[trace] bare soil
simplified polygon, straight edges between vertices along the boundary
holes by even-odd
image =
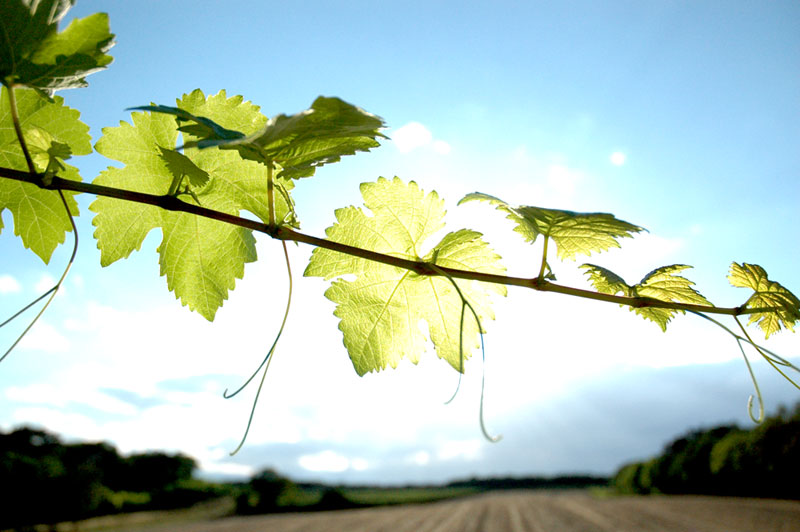
[[[337,532],[455,532],[579,532],[587,531],[642,532],[800,532],[800,501],[790,501],[693,496],[614,497],[602,499],[593,497],[587,492],[560,492],[521,491],[492,493],[430,504],[325,512],[243,517],[230,517],[207,521],[181,524],[171,523],[136,528],[136,532],[309,532],[314,531]]]

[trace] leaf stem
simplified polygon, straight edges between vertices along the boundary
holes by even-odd
[[[273,164],[270,160],[267,165],[267,194],[269,214],[269,224],[270,229],[274,229],[275,225],[275,207],[273,169]]]
[[[36,169],[27,147],[21,127],[18,111],[16,99],[13,86],[7,86],[7,91],[11,116],[15,131],[26,161],[30,174],[36,174]]]
[[[544,281],[545,271],[547,263],[547,259],[548,245],[550,238],[545,235],[544,239],[542,255],[542,260],[540,270],[537,278],[540,282]]]

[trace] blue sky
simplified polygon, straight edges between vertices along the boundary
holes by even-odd
[[[725,280],[730,261],[758,263],[793,292],[799,293],[797,227],[800,198],[800,37],[796,30],[800,7],[794,2],[491,2],[183,2],[78,2],[70,16],[108,11],[117,40],[112,67],[89,78],[90,88],[61,93],[99,139],[102,128],[130,118],[124,108],[154,102],[168,105],[194,89],[244,95],[269,116],[306,109],[317,95],[338,96],[386,119],[392,139],[375,151],[346,159],[299,183],[294,194],[304,232],[322,236],[337,207],[361,204],[358,183],[397,175],[447,199],[450,228],[468,227],[485,233],[513,275],[535,276],[541,249],[518,240],[500,214],[480,205],[455,207],[462,195],[479,190],[516,203],[584,211],[610,212],[651,231],[624,243],[623,249],[587,258],[635,281],[662,264],[687,263],[699,290],[718,305],[735,306],[747,296]],[[79,258],[65,288],[32,333],[0,367],[0,428],[34,423],[72,438],[108,440],[127,452],[149,449],[181,450],[196,456],[208,474],[245,474],[269,465],[296,478],[354,482],[430,482],[475,475],[611,472],[624,461],[653,455],[671,438],[692,427],[732,421],[748,424],[745,405],[752,388],[735,342],[695,317],[678,317],[666,332],[619,307],[515,289],[496,306],[497,318],[486,337],[486,418],[489,430],[505,437],[495,445],[482,439],[477,421],[481,364],[471,361],[457,400],[444,407],[458,377],[431,353],[418,365],[358,378],[344,350],[323,280],[299,278],[311,249],[291,247],[296,281],[293,311],[269,374],[247,446],[236,457],[228,457],[245,427],[253,391],[226,402],[221,391],[238,385],[256,366],[279,326],[287,280],[278,244],[259,237],[259,263],[251,264],[212,325],[179,305],[158,275],[156,230],[130,259],[100,269],[87,197],[81,199]],[[0,243],[0,293],[3,314],[12,314],[59,274],[70,250],[65,245],[46,267],[13,237],[11,216],[5,212]],[[797,402],[800,393],[753,358],[768,407]],[[798,357],[797,336],[784,331],[766,344],[786,357]],[[88,181],[112,162],[96,154],[73,160]],[[561,283],[587,287],[575,264],[552,261]],[[25,323],[0,332],[1,345],[8,345]]]

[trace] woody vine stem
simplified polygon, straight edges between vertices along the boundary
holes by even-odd
[[[748,315],[768,311],[768,308],[748,308],[744,305],[733,307],[726,307],[670,302],[647,297],[632,297],[608,294],[556,284],[539,276],[531,278],[510,276],[457,269],[439,266],[433,268],[430,263],[423,261],[414,261],[355,247],[305,234],[283,226],[275,226],[187,203],[174,196],[166,195],[156,195],[69,180],[53,176],[49,185],[44,183],[44,174],[28,173],[0,167],[0,177],[31,183],[47,190],[65,190],[86,193],[156,206],[169,211],[184,212],[219,221],[265,234],[275,239],[302,243],[413,271],[420,275],[443,275],[439,270],[454,278],[479,281],[510,286],[516,286],[546,292],[551,292],[637,308],[659,308],[734,316]]]

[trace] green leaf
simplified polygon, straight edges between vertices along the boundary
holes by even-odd
[[[182,122],[191,122],[181,126],[181,130],[194,136],[195,140],[189,141],[185,146],[202,148],[215,147],[237,150],[243,158],[269,165],[279,164],[281,177],[293,179],[312,176],[318,166],[339,161],[342,156],[350,155],[379,146],[377,138],[387,138],[379,131],[384,125],[382,119],[337,98],[318,97],[308,110],[289,116],[281,114],[271,119],[257,132],[229,129],[205,117],[199,120],[191,114],[172,107],[160,106],[143,107],[139,109],[175,115]]]
[[[556,243],[559,259],[575,259],[576,255],[589,255],[593,252],[605,251],[612,247],[619,247],[618,238],[631,237],[633,233],[641,232],[643,228],[615,218],[612,214],[602,213],[585,213],[528,206],[513,207],[498,198],[482,193],[471,193],[460,200],[459,205],[471,201],[485,201],[495,205],[497,209],[506,212],[508,218],[517,224],[514,230],[523,236],[526,241],[533,243],[539,235],[552,239]]]
[[[620,294],[627,297],[633,297],[633,288],[626,283],[621,277],[607,269],[602,267],[590,264],[584,264],[579,267],[588,271],[585,273],[588,275],[591,283],[598,292],[613,295]]]
[[[166,276],[168,288],[189,308],[212,320],[238,278],[242,278],[245,263],[256,260],[255,240],[250,230],[185,213],[165,211],[152,206],[99,197],[89,207],[97,214],[93,220],[102,265],[106,266],[139,249],[150,230],[161,227],[163,239],[158,249],[161,274]],[[101,154],[126,164],[123,168],[108,168],[93,182],[103,185],[160,195],[168,195],[177,175],[194,175],[187,185],[203,207],[236,215],[245,209],[267,222],[270,213],[266,198],[267,169],[255,162],[242,160],[236,152],[213,149],[206,150],[188,149],[182,155],[175,150],[179,134],[177,120],[166,114],[132,113],[132,124],[122,122],[119,127],[105,128],[96,148]],[[210,114],[222,122],[233,121],[240,127],[245,116],[254,124],[265,120],[256,107],[242,101],[241,97],[227,98],[224,92],[207,98],[198,90],[178,101],[178,107],[194,114]],[[276,197],[277,220],[288,218],[292,211],[285,198]],[[278,179],[276,184],[288,193],[292,186],[291,181]]]
[[[712,306],[708,300],[693,288],[693,282],[676,274],[691,267],[686,265],[673,265],[657,268],[646,275],[638,284],[630,286],[619,276],[607,269],[591,264],[584,264],[580,267],[585,269],[591,283],[598,292],[614,295],[619,294],[627,297],[638,298],[649,298],[661,301]],[[666,331],[667,324],[677,312],[685,313],[681,310],[648,306],[644,307],[629,307],[629,309],[659,325],[662,331]]]
[[[70,154],[83,155],[91,152],[91,140],[88,126],[79,120],[80,113],[63,105],[63,98],[56,96],[50,102],[32,90],[14,89],[22,131],[30,150],[37,172],[44,172],[50,167],[58,167],[58,175],[62,178],[81,181],[77,169],[63,162]],[[55,248],[66,240],[66,232],[73,230],[66,211],[57,191],[45,190],[33,184],[7,179],[0,179],[0,212],[7,207],[13,214],[15,234],[21,237],[24,246],[38,255],[47,264]],[[0,90],[0,166],[27,172],[28,168],[13,125],[6,86]],[[78,216],[78,206],[74,199],[75,193],[63,192],[71,213]]]
[[[478,325],[468,312],[461,328],[462,302],[450,280],[441,276],[429,276],[316,247],[304,275],[335,279],[324,295],[338,304],[334,314],[339,317],[345,345],[358,375],[396,366],[404,356],[416,364],[427,344],[419,323],[425,321],[437,355],[459,371],[463,366],[459,347],[462,333],[465,358],[480,345]],[[325,230],[329,240],[411,260],[433,262],[439,266],[502,274],[505,270],[499,258],[475,231],[463,230],[450,233],[423,256],[423,250],[432,236],[444,227],[444,203],[434,191],[426,195],[414,182],[406,184],[398,178],[391,180],[380,178],[377,182],[361,184],[365,207],[371,211],[371,216],[360,208],[350,207],[336,210],[337,223]],[[487,318],[494,318],[489,293],[506,294],[505,286],[459,279],[455,281],[484,324]],[[354,281],[341,277],[355,275]]]
[[[243,210],[251,212],[264,222],[269,223],[269,210],[267,200],[267,169],[262,165],[243,159],[238,152],[227,150],[186,148],[185,153],[200,167],[217,176],[209,184],[204,193],[230,198]],[[215,95],[205,97],[201,91],[196,90],[181,99],[177,104],[180,108],[219,124],[226,129],[235,129],[248,133],[259,130],[267,122],[267,118],[259,112],[259,107],[239,96],[227,97],[224,89]],[[294,187],[292,180],[281,177],[275,179],[275,186],[281,193],[276,195],[276,220],[281,223],[295,227],[300,227],[295,217],[294,204],[289,192]],[[184,141],[190,142],[195,138],[184,132]]]
[[[0,79],[7,86],[22,85],[42,91],[50,95],[56,90],[86,86],[86,76],[104,68],[112,62],[112,57],[105,54],[113,45],[113,35],[109,32],[108,16],[103,13],[96,13],[85,18],[72,21],[64,31],[57,32],[58,22],[74,2],[63,0],[6,0],[0,12]]]
[[[757,312],[750,315],[749,324],[757,322],[759,327],[764,331],[766,338],[780,330],[782,326],[793,331],[795,323],[800,320],[800,300],[790,291],[777,282],[769,280],[767,273],[763,268],[758,265],[732,262],[728,279],[733,286],[753,289],[754,292],[746,302],[745,307],[749,309],[768,309],[761,312]]]

